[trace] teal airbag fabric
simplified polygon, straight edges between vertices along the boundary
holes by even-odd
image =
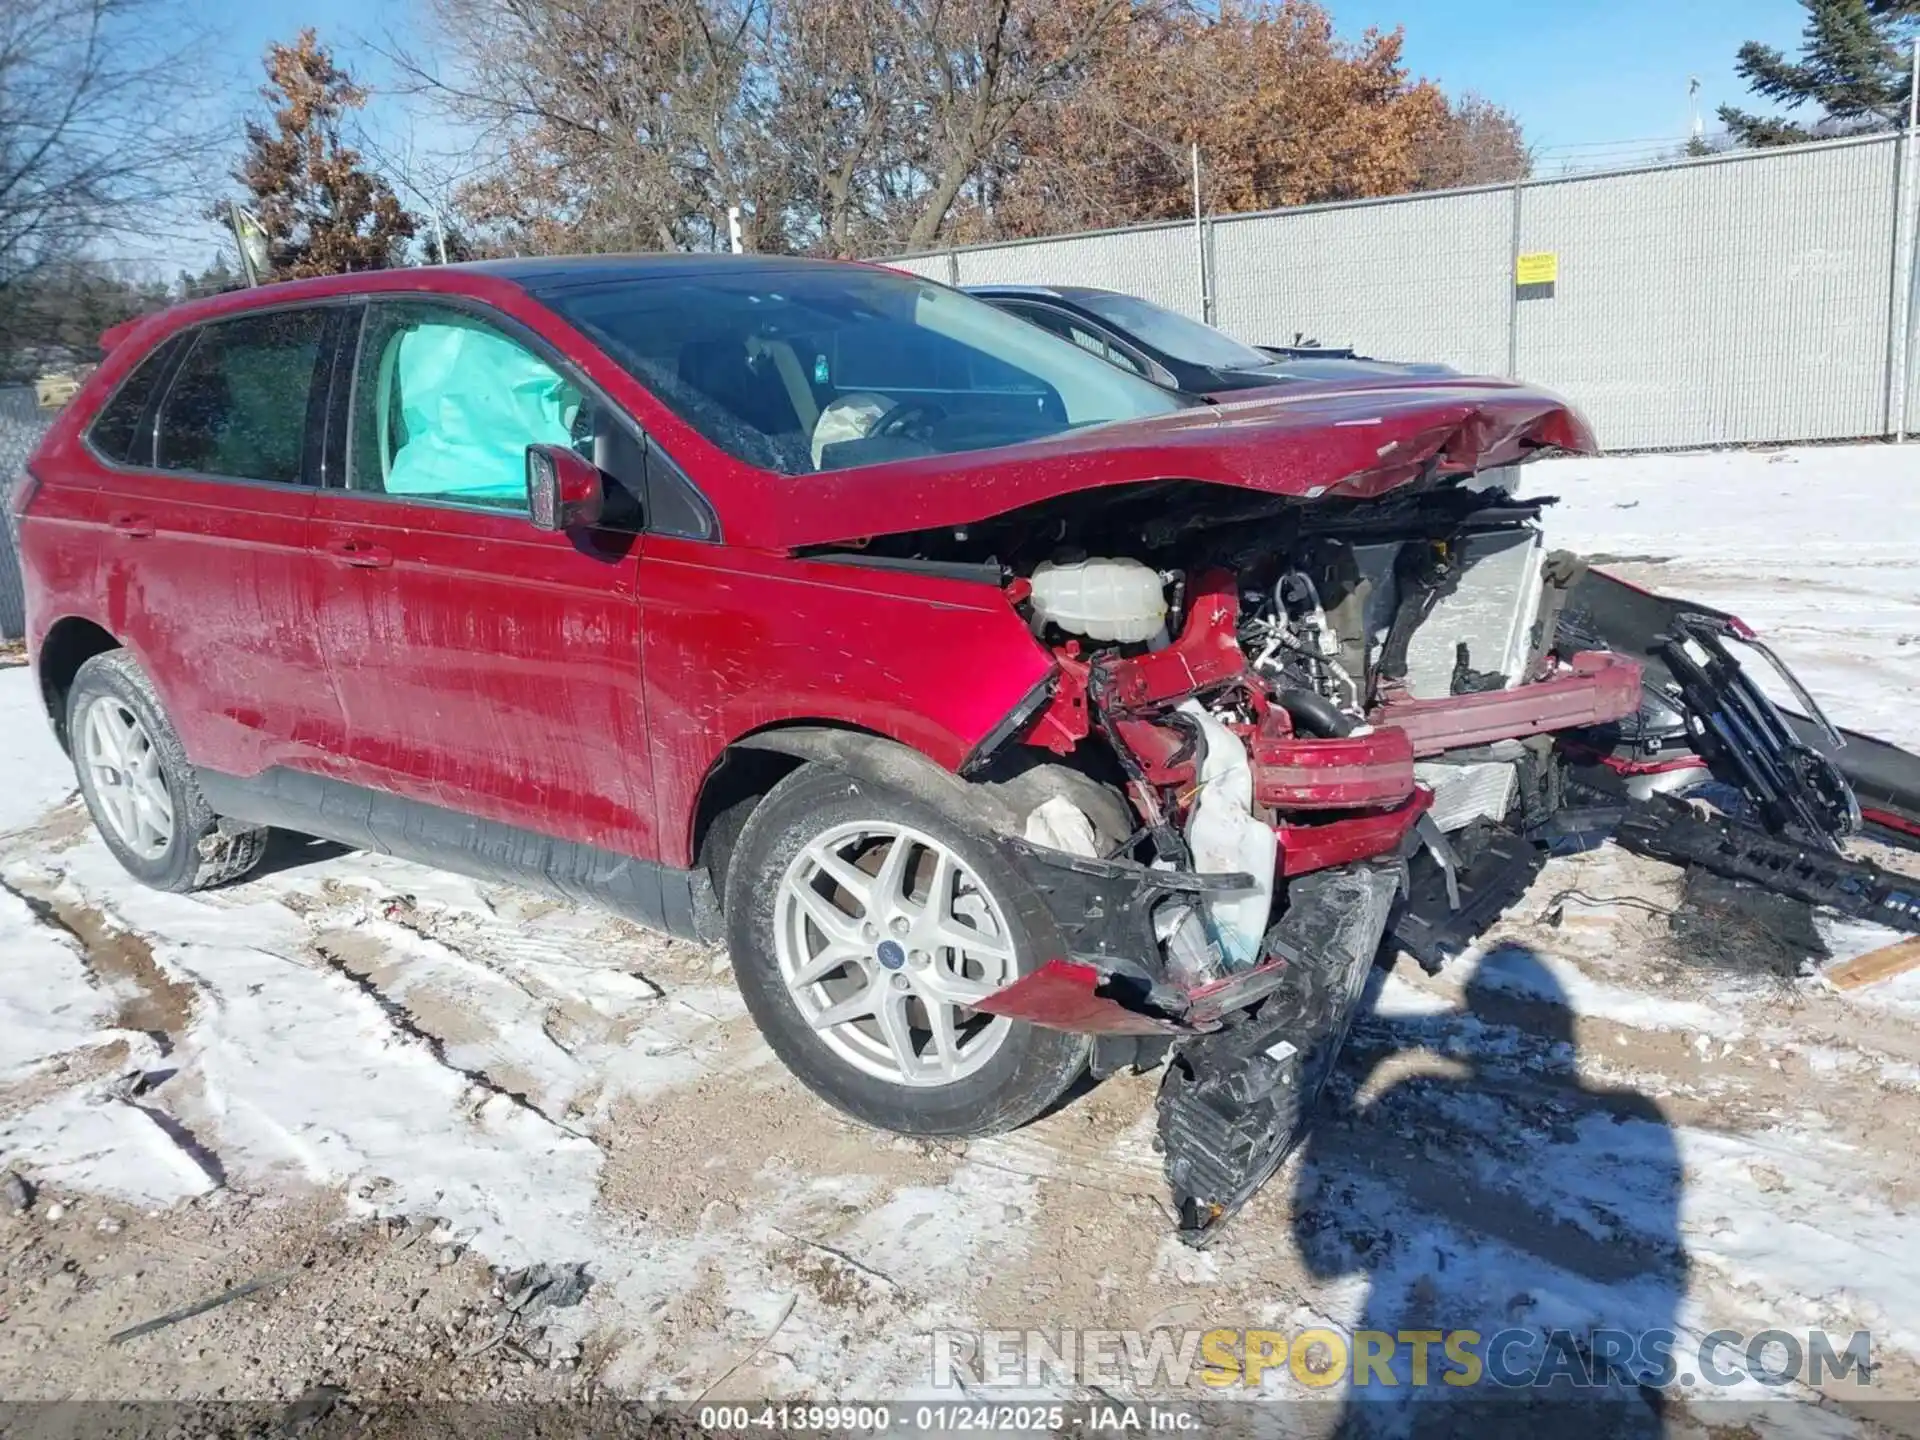
[[[568,445],[577,395],[558,374],[512,341],[484,330],[457,325],[424,324],[398,335],[395,373],[400,411],[393,433],[400,442],[384,481],[387,493],[511,500],[525,495],[525,446],[534,443]]]

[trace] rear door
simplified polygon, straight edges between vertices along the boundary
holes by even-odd
[[[343,739],[341,717],[318,642],[307,528],[313,507],[332,348],[351,307],[312,305],[249,313],[203,325],[185,334],[161,398],[99,472],[100,579],[112,627],[147,669],[195,765],[247,777],[274,766],[324,770]]]
[[[614,471],[644,474],[639,445],[538,341],[498,315],[448,302],[397,298],[370,302],[360,333],[339,451],[346,484],[320,493],[312,538],[320,572],[319,632],[345,719],[349,780],[425,804],[636,857],[655,855],[641,692],[639,615],[634,593],[639,551],[637,498],[623,510],[617,480],[607,529],[556,534],[536,530],[527,517],[523,453],[528,443],[572,444]],[[448,832],[438,843],[467,844],[479,832]]]

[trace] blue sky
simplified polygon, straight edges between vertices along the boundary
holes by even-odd
[[[1517,114],[1529,141],[1539,149],[1542,173],[1603,163],[1634,163],[1675,145],[1689,130],[1688,80],[1700,78],[1700,108],[1710,127],[1718,104],[1744,102],[1744,88],[1732,71],[1735,52],[1744,39],[1758,39],[1793,49],[1804,17],[1795,0],[1329,0],[1340,33],[1352,37],[1368,26],[1405,27],[1407,66],[1452,91],[1474,90]],[[259,57],[270,40],[289,37],[311,23],[362,78],[378,85],[387,79],[385,63],[363,47],[405,27],[411,7],[406,0],[198,0],[217,42],[207,55],[208,81],[244,94],[260,82]],[[377,101],[368,127],[392,147],[410,135],[427,150],[446,138],[438,126],[415,119],[403,100],[390,96]],[[179,254],[201,264],[197,244]]]
[[[1699,77],[1701,110],[1711,129],[1717,105],[1749,103],[1733,67],[1737,49],[1744,40],[1759,39],[1790,51],[1796,49],[1805,14],[1794,0],[1465,0],[1339,0],[1330,7],[1343,34],[1369,27],[1404,26],[1408,67],[1453,91],[1474,90],[1517,114],[1530,142],[1546,151],[1549,162],[1561,155],[1608,154],[1605,143],[1683,137],[1688,133],[1688,78]]]

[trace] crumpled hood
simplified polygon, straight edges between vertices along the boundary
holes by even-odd
[[[1590,454],[1597,448],[1589,425],[1567,402],[1545,390],[1498,379],[1444,376],[1298,385],[1142,420],[1105,425],[1012,446],[803,476],[770,477],[746,505],[728,506],[722,520],[732,543],[786,550],[973,523],[1072,492],[1144,481],[1186,479],[1308,499],[1374,497],[1411,482],[1435,461],[1442,474],[1462,474],[1515,462],[1544,447]]]

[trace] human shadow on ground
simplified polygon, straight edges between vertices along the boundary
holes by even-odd
[[[1363,1277],[1368,1291],[1353,1341],[1342,1435],[1475,1436],[1553,1433],[1649,1436],[1664,1434],[1662,1382],[1687,1369],[1675,1332],[1689,1267],[1679,1228],[1683,1174],[1674,1132],[1651,1096],[1585,1081],[1576,1069],[1574,1017],[1549,967],[1528,947],[1507,943],[1483,956],[1465,989],[1464,1008],[1433,1013],[1371,1013],[1358,1024],[1296,1171],[1293,1220],[1297,1245],[1310,1270],[1324,1282]],[[1382,1358],[1363,1369],[1362,1351]]]

